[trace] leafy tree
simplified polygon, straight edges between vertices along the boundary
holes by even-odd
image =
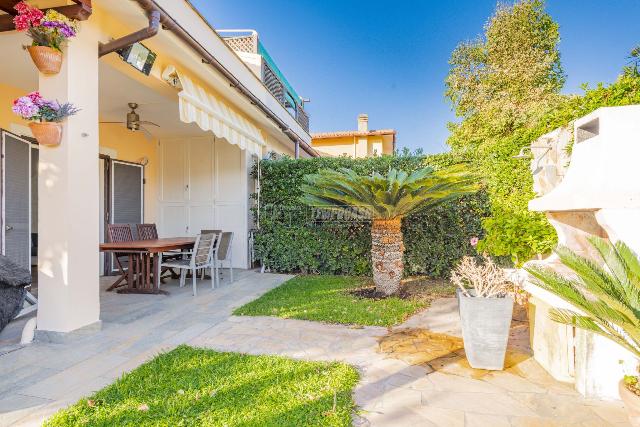
[[[371,234],[372,243],[371,257],[374,282],[378,291],[390,295],[398,291],[403,274],[404,264],[403,259],[404,247],[402,231],[402,218],[414,212],[432,208],[444,202],[477,190],[476,179],[461,166],[455,166],[437,171],[430,167],[421,168],[411,173],[396,169],[390,169],[386,176],[376,173],[366,176],[360,175],[352,170],[344,168],[337,170],[324,169],[315,174],[305,175],[305,183],[301,188],[303,192],[302,200],[305,204],[316,207],[332,209],[352,208],[364,213],[372,219]]]
[[[640,358],[640,261],[629,247],[622,242],[612,244],[606,240],[595,237],[589,240],[604,262],[604,267],[594,261],[575,254],[567,248],[558,248],[556,252],[563,264],[568,267],[575,273],[575,277],[564,276],[550,269],[539,267],[529,267],[525,269],[536,278],[539,285],[560,297],[582,311],[582,313],[564,309],[554,309],[550,314],[552,319],[558,322],[587,330],[606,337],[626,348]]]
[[[545,12],[543,0],[521,0],[512,5],[499,5],[485,26],[483,35],[474,40],[461,43],[452,53],[449,73],[446,79],[446,94],[461,122],[449,124],[451,132],[448,142],[455,153],[462,154],[479,165],[486,178],[492,214],[485,222],[486,234],[479,248],[495,255],[506,255],[523,262],[536,253],[546,252],[555,245],[555,233],[542,214],[528,212],[527,203],[533,198],[532,179],[526,162],[511,159],[520,149],[532,141],[513,136],[536,126],[542,116],[564,100],[559,92],[565,82],[557,46],[560,39],[558,24]]]
[[[623,72],[624,75],[630,77],[640,77],[640,45],[639,45],[632,49],[628,57],[628,65],[624,67]]]

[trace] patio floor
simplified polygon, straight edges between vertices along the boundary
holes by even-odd
[[[66,344],[36,343],[20,348],[14,347],[0,356],[0,425],[40,425],[42,420],[57,410],[98,389],[162,351],[184,343],[220,350],[261,354],[268,353],[315,360],[342,360],[357,366],[363,375],[355,393],[356,402],[362,410],[353,422],[357,425],[388,426],[628,426],[621,404],[584,400],[571,386],[554,381],[529,357],[520,357],[515,365],[502,372],[480,374],[466,366],[458,350],[431,363],[418,364],[410,355],[424,353],[416,344],[425,331],[417,328],[429,327],[430,332],[459,335],[455,299],[437,300],[431,308],[390,331],[385,328],[371,327],[359,328],[277,318],[231,317],[232,310],[285,281],[291,276],[241,271],[234,283],[212,291],[206,282],[200,284],[197,297],[193,298],[189,287],[179,289],[174,281],[162,287],[171,292],[171,296],[101,294],[103,329],[93,335],[77,338]],[[380,339],[404,340],[407,336],[414,341],[393,348],[406,350],[398,354],[381,351]],[[104,290],[112,279],[107,277],[101,285]],[[519,330],[515,341],[527,339]]]

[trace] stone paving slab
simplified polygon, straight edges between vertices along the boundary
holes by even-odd
[[[476,371],[467,366],[463,351],[458,346],[432,360],[419,357],[397,357],[401,353],[423,353],[429,344],[432,332],[456,337],[460,335],[456,301],[452,299],[437,300],[426,310],[393,329],[374,327],[357,328],[306,321],[268,317],[239,317],[231,315],[233,309],[286,281],[291,276],[240,272],[236,282],[213,291],[205,284],[200,286],[198,297],[192,298],[189,287],[180,289],[172,282],[163,287],[171,292],[170,297],[102,293],[103,331],[68,344],[36,343],[0,356],[0,425],[39,425],[47,416],[104,386],[158,354],[184,343],[201,347],[252,354],[271,354],[309,360],[342,361],[356,366],[362,377],[354,392],[354,398],[361,411],[353,417],[355,426],[461,426],[515,427],[520,426],[629,426],[621,403],[584,400],[570,385],[556,382],[531,358],[521,353],[510,361],[508,370],[498,372]],[[526,329],[517,329],[513,335],[513,348],[523,350]]]

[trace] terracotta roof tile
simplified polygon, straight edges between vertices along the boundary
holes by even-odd
[[[323,139],[344,137],[365,136],[393,135],[397,132],[393,129],[382,129],[380,130],[371,130],[367,132],[360,132],[356,130],[348,131],[325,132],[321,133],[312,133],[311,135],[313,139]]]

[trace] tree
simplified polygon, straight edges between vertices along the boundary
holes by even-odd
[[[342,168],[337,171],[325,169],[316,174],[305,175],[305,183],[301,188],[304,194],[301,201],[310,206],[328,209],[346,209],[353,208],[356,212],[364,214],[372,220],[371,232],[372,244],[371,252],[374,283],[379,292],[390,295],[398,291],[404,268],[403,259],[404,248],[401,224],[403,217],[419,210],[428,209],[446,201],[477,191],[477,179],[460,165],[437,171],[428,166],[410,173],[391,168],[385,177],[377,172],[369,176],[362,176],[349,169]]]
[[[580,328],[607,337],[627,349],[640,358],[640,261],[631,249],[621,241],[613,244],[603,239],[594,237],[589,240],[604,262],[604,267],[593,261],[576,254],[567,248],[558,248],[556,252],[563,264],[568,267],[575,273],[575,277],[566,277],[546,268],[536,267],[529,267],[525,269],[537,279],[537,284],[560,297],[580,310],[580,314],[573,310],[555,309],[550,313],[552,319],[558,322]]]
[[[544,2],[540,0],[522,0],[511,6],[498,5],[495,13],[485,25],[484,37],[459,44],[453,52],[450,61],[451,68],[446,80],[446,95],[451,101],[457,116],[468,119],[478,114],[492,124],[480,132],[488,130],[492,133],[504,133],[524,123],[533,110],[538,110],[555,102],[566,78],[562,70],[557,45],[560,39],[558,24],[544,11]]]
[[[520,0],[511,5],[499,5],[484,27],[484,33],[476,39],[459,44],[450,57],[450,70],[446,80],[446,95],[451,102],[456,115],[462,119],[459,123],[451,123],[448,143],[455,153],[463,154],[479,166],[486,179],[492,214],[485,223],[486,234],[479,247],[495,255],[507,255],[525,260],[544,248],[554,247],[555,239],[553,229],[541,214],[528,212],[527,203],[533,196],[532,181],[527,162],[511,159],[523,146],[523,138],[514,138],[514,135],[536,126],[542,116],[561,102],[563,98],[559,93],[565,81],[558,48],[559,26],[545,10],[543,0]]]

